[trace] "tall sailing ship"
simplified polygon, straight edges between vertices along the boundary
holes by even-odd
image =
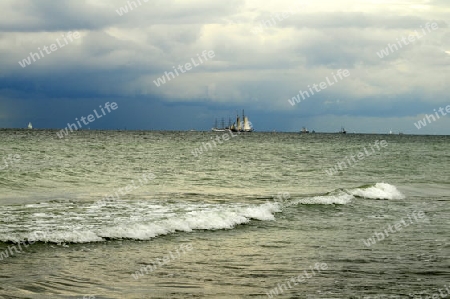
[[[231,120],[230,118],[229,121],[228,126],[225,127],[224,120],[222,117],[220,128],[219,126],[216,118],[214,126],[211,130],[214,132],[224,132],[228,131],[237,132],[250,132],[254,131],[252,125],[247,116],[245,116],[244,111],[243,109],[242,117],[242,121],[239,115],[237,115],[236,120],[232,125]]]
[[[230,130],[233,132],[251,132],[254,130],[247,116],[246,117],[243,109],[242,116],[243,121],[242,122],[238,114],[236,118],[236,122],[231,125]]]
[[[224,119],[222,117],[221,123],[221,127],[219,128],[218,126],[217,119],[215,120],[215,124],[213,128],[212,129],[213,132],[224,132],[229,130],[229,129],[225,127],[224,123]]]

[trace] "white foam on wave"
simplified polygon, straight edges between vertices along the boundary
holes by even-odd
[[[90,230],[81,229],[74,231],[50,231],[52,232],[44,231],[36,231],[31,234],[25,239],[43,242],[62,243],[66,242],[75,243],[84,243],[101,241],[104,240],[94,232]]]
[[[99,242],[108,239],[125,239],[148,240],[157,236],[180,232],[191,232],[195,230],[215,230],[232,229],[237,226],[248,223],[253,220],[266,221],[275,220],[275,213],[280,212],[294,205],[343,205],[348,204],[357,197],[372,199],[402,199],[406,197],[394,186],[386,183],[378,183],[372,186],[345,190],[339,190],[323,195],[304,197],[282,202],[269,202],[262,204],[227,203],[223,204],[199,203],[175,203],[139,201],[130,202],[121,200],[101,206],[93,204],[74,206],[68,210],[67,206],[71,203],[52,203],[51,208],[35,206],[28,208],[33,209],[33,214],[22,211],[23,207],[5,208],[0,214],[15,215],[3,220],[0,229],[0,241],[5,242],[9,241],[16,242],[28,240],[57,243],[69,242],[74,243]]]
[[[350,203],[354,197],[353,195],[346,193],[341,191],[341,192],[334,194],[320,196],[308,197],[295,200],[287,204],[288,205],[296,204],[315,205],[334,205],[332,204],[344,205]]]
[[[118,211],[99,210],[97,215],[88,214],[89,218],[95,217],[95,221],[89,222],[87,217],[84,221],[77,221],[83,214],[72,215],[64,220],[69,221],[74,221],[79,224],[74,223],[64,228],[58,227],[45,231],[44,228],[49,229],[48,223],[43,222],[32,228],[27,232],[4,234],[0,233],[0,241],[5,241],[19,242],[25,240],[58,243],[70,242],[75,243],[99,242],[108,239],[124,239],[147,240],[154,238],[160,235],[165,235],[177,232],[191,232],[195,230],[214,230],[231,229],[238,225],[249,223],[251,220],[270,221],[275,219],[274,213],[281,211],[277,203],[267,203],[259,205],[221,205],[201,204],[189,205],[183,204],[170,206],[152,205],[155,209],[148,209],[144,212],[139,204],[134,203],[133,205],[128,205],[129,211],[128,217],[121,215],[120,221],[103,221]],[[160,212],[166,210],[165,214]]]
[[[32,244],[36,242],[49,242],[58,244],[67,242],[74,243],[83,243],[103,241],[103,239],[93,232],[88,230],[70,231],[46,231],[37,229],[31,232],[25,233],[19,233],[8,234],[0,236],[0,241],[5,242],[11,242],[16,243],[23,242],[27,242]]]
[[[390,200],[399,199],[404,199],[405,197],[396,187],[396,186],[385,183],[378,183],[371,187],[365,188],[359,188],[347,190],[350,194],[359,197],[371,199],[386,199]]]
[[[147,240],[155,237],[159,235],[164,235],[176,232],[190,232],[196,230],[214,230],[231,229],[238,225],[244,224],[249,222],[253,219],[264,221],[275,220],[274,213],[281,211],[277,204],[267,203],[258,206],[244,207],[217,208],[205,210],[199,210],[191,211],[182,216],[178,215],[158,222],[136,223],[131,223],[119,224],[118,226],[101,229],[99,233],[101,237],[108,238],[130,238],[140,240]]]

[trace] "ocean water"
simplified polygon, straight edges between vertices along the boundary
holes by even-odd
[[[60,140],[52,130],[0,130],[0,298],[428,298],[436,294],[450,298],[449,224],[450,214],[450,136],[434,136],[335,134],[254,133],[238,134],[203,132],[78,131]]]

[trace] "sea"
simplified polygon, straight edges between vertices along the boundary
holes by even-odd
[[[60,139],[54,130],[2,129],[0,133],[0,298],[77,298],[81,299],[120,298],[350,298],[450,298],[450,136],[442,136],[257,132],[248,133],[176,131],[75,131]]]

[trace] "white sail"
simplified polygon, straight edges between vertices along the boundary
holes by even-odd
[[[244,122],[243,129],[245,131],[251,131],[252,129],[249,123],[248,117],[245,116],[244,118]]]
[[[242,130],[240,118],[238,115],[237,118],[236,125],[237,125],[236,129],[239,131],[241,131]]]
[[[33,128],[31,122],[29,122],[28,127],[28,129],[32,129]]]

